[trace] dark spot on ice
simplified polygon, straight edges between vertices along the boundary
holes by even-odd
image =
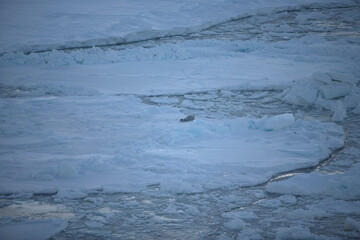
[[[195,119],[195,115],[188,115],[186,118],[180,119],[180,122],[184,122],[193,121]]]

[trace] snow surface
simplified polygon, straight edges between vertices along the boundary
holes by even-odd
[[[324,123],[313,121],[296,120],[291,113],[258,119],[244,118],[233,120],[217,120],[197,119],[192,122],[180,124],[179,119],[183,117],[178,111],[169,107],[146,106],[134,97],[101,97],[81,99],[73,98],[49,98],[11,100],[0,107],[3,114],[2,138],[1,142],[3,149],[11,150],[10,153],[3,152],[4,159],[1,170],[2,180],[0,186],[1,193],[32,192],[51,192],[55,189],[78,188],[96,189],[102,187],[104,191],[132,192],[142,190],[148,185],[159,184],[162,190],[177,193],[200,192],[205,189],[223,187],[234,185],[251,185],[263,182],[279,172],[315,165],[330,155],[330,150],[342,147],[344,140],[344,133],[342,128],[332,123]],[[85,197],[80,193],[59,191],[59,197],[70,194],[70,198]],[[26,111],[28,121],[26,125],[21,117]],[[56,114],[55,118],[47,117]],[[14,163],[17,168],[15,172]]]

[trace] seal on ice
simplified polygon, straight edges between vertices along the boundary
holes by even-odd
[[[180,119],[180,122],[184,122],[193,121],[195,119],[195,115],[188,115],[186,118]]]

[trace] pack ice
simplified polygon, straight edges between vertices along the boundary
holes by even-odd
[[[178,235],[178,239],[202,239],[316,239],[325,232],[313,225],[315,220],[336,216],[338,222],[322,221],[325,227],[337,227],[341,218],[344,231],[353,231],[340,236],[359,236],[359,179],[357,119],[360,113],[359,2],[349,0],[239,1],[228,0],[136,1],[69,1],[0,1],[0,239],[47,239],[59,233],[60,239],[72,236],[111,237],[143,239],[144,234],[156,238],[167,237],[154,232],[157,227]],[[275,176],[312,167],[332,158],[332,154],[346,148],[349,141],[354,149],[347,157],[355,160],[343,171],[330,174],[319,171],[299,174],[277,181],[267,182]],[[71,209],[71,215],[60,215],[62,203]],[[179,121],[191,115],[195,116],[193,121]],[[162,205],[155,209],[149,203]],[[146,229],[144,222],[154,224]],[[355,130],[351,134],[343,126]],[[51,202],[49,206],[40,201]]]
[[[342,128],[333,123],[326,123],[296,119],[291,113],[261,118],[241,118],[229,120],[196,118],[193,122],[179,123],[183,115],[175,108],[146,105],[134,96],[99,96],[82,98],[46,98],[9,100],[1,105],[3,123],[1,129],[1,144],[3,151],[0,192],[4,194],[24,192],[37,193],[47,193],[58,192],[59,197],[77,198],[79,193],[70,189],[110,191],[115,192],[129,192],[145,190],[147,186],[158,184],[163,192],[190,193],[222,187],[244,186],[262,183],[277,173],[297,168],[302,168],[315,165],[329,156],[332,150],[342,147],[344,143],[344,132]],[[22,117],[26,112],[26,118]]]

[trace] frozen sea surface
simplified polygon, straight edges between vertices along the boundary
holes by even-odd
[[[50,31],[48,37],[37,36],[25,31],[17,41],[10,41],[16,34],[10,27],[24,24],[16,20],[1,30],[8,33],[0,38],[10,50],[0,55],[0,237],[12,239],[97,239],[101,238],[120,239],[355,239],[360,237],[360,213],[359,164],[360,148],[359,29],[360,13],[359,2],[328,3],[324,1],[303,5],[278,1],[271,6],[268,2],[257,2],[258,6],[243,2],[223,2],[217,5],[233,16],[230,21],[225,15],[211,16],[214,5],[198,0],[198,12],[191,10],[194,3],[176,3],[172,8],[161,1],[166,10],[183,10],[167,22],[161,22],[160,12],[146,12],[143,6],[135,4],[127,16],[136,13],[132,20],[139,19],[136,31],[125,24],[115,39],[107,38],[122,27],[113,20],[118,17],[112,14],[94,19],[98,27],[110,24],[106,31],[94,30],[94,35],[89,35],[88,28],[78,32],[69,27],[68,20],[78,19],[80,26],[87,16],[99,16],[89,8],[79,15],[68,12],[62,17],[63,25],[58,32]],[[49,18],[39,29],[46,30],[49,23],[58,21],[61,16],[52,10],[45,16],[41,10],[29,18],[29,22]],[[65,29],[74,32],[58,44],[53,40]],[[178,23],[190,28],[169,29],[177,26],[174,20],[180,16],[188,16]],[[178,120],[193,114],[196,119],[183,123]],[[3,24],[12,17],[5,13]],[[17,5],[13,3],[6,6],[13,10]],[[212,20],[212,24],[204,24],[204,20]],[[244,9],[234,8],[243,3]],[[106,3],[103,8],[112,11]]]

